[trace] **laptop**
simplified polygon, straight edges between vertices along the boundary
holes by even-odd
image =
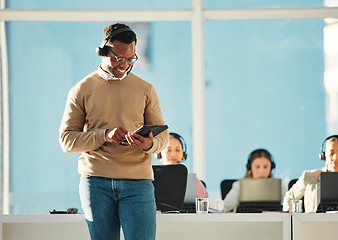
[[[237,212],[252,212],[275,211],[282,211],[281,198],[282,198],[281,193],[281,179],[270,178],[258,179],[249,178],[239,179],[240,187],[240,194],[239,201],[240,203],[237,209]]]
[[[189,173],[187,176],[186,194],[185,195],[184,203],[195,203],[197,189],[196,182],[196,174],[194,173]]]
[[[317,212],[336,211],[338,211],[338,172],[322,172],[320,176],[320,203],[317,209]]]
[[[196,174],[194,173],[189,173],[187,176],[187,180],[186,191],[183,208],[182,210],[186,212],[192,213],[196,212],[195,205],[196,194],[197,190],[196,179]]]

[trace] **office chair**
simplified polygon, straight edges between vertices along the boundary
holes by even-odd
[[[290,190],[293,185],[298,181],[298,178],[294,179],[293,179],[289,181],[288,186],[288,190]],[[304,201],[304,197],[302,197],[301,201],[302,199],[302,208],[304,212],[305,210]]]
[[[204,186],[206,188],[207,188],[206,183],[202,180],[200,180]]]
[[[222,198],[224,200],[225,197],[231,189],[232,187],[233,182],[237,181],[239,179],[226,179],[222,180],[222,181],[220,185]]]
[[[174,164],[172,165],[153,165],[154,177],[153,183],[155,190],[155,197],[157,210],[163,212],[174,211],[178,211],[182,210],[185,196],[187,181],[187,176],[188,172],[186,166],[181,164]]]
[[[290,188],[299,180],[297,179],[293,179],[289,181],[288,186],[288,190],[290,190]]]

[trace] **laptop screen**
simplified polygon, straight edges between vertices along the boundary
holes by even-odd
[[[240,179],[240,202],[281,202],[281,180],[279,179],[272,178],[256,179],[250,178]]]
[[[189,175],[188,173],[187,179],[186,192],[185,196],[184,203],[195,203],[197,189],[196,182],[196,174],[194,173],[190,173]]]
[[[326,203],[330,203],[330,204],[334,203],[338,204],[338,172],[322,172],[320,178],[321,176],[320,186],[321,198],[320,202],[321,204]]]

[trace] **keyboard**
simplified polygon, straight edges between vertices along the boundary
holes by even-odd
[[[236,211],[238,213],[261,213],[264,211],[282,212],[282,205],[278,202],[242,202],[244,203],[240,203]]]
[[[184,203],[183,207],[182,212],[192,213],[196,213],[196,210],[195,203]]]
[[[338,203],[329,204],[325,203],[320,203],[317,209],[317,213],[324,213],[328,211],[338,211]]]

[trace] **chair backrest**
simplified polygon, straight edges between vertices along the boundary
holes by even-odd
[[[298,178],[294,179],[293,179],[289,181],[288,186],[288,190],[290,190],[293,185],[298,181]],[[303,202],[302,201],[302,206],[303,212],[305,208],[304,207],[304,195],[301,199]]]
[[[204,186],[206,188],[207,188],[206,183],[202,180],[200,180]]]
[[[293,179],[289,181],[288,186],[288,190],[297,182],[298,178],[294,179]]]
[[[226,179],[222,180],[222,181],[220,185],[222,198],[223,200],[225,197],[231,189],[232,187],[233,182],[237,181],[239,179]]]
[[[154,177],[153,183],[155,190],[155,197],[157,209],[163,212],[168,211],[178,211],[182,209],[184,201],[186,189],[187,179],[188,172],[186,166],[181,164],[175,164],[173,165],[153,165]]]

